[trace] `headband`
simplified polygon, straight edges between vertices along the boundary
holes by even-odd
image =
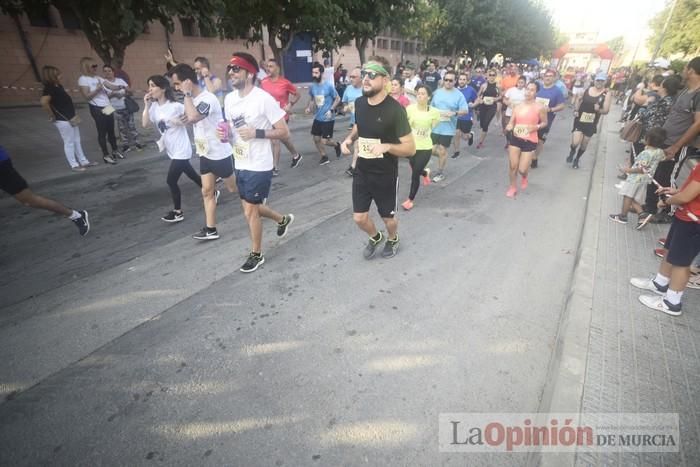
[[[239,67],[254,75],[257,73],[256,68],[253,64],[244,58],[239,56],[234,56],[230,61],[230,65],[234,65]]]
[[[367,63],[366,63],[363,69],[373,71],[380,74],[384,76],[389,76],[389,74],[385,68],[381,65],[375,62],[369,62]]]

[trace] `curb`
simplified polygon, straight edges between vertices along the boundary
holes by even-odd
[[[601,145],[602,138],[606,138],[607,131],[600,131],[596,143],[593,173],[590,179],[582,229],[578,244],[575,266],[570,279],[570,291],[559,320],[555,344],[540,402],[537,413],[580,413],[582,402],[589,345],[593,298],[600,213],[593,208],[601,205],[605,164],[599,162],[606,153],[606,145]],[[538,453],[528,456],[527,466],[557,467],[574,466],[576,459],[576,452],[555,453]],[[600,128],[604,128],[605,120]]]

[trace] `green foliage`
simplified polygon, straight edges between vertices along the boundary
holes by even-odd
[[[617,36],[605,42],[610,50],[616,54],[614,55],[619,55],[624,49],[625,44],[623,36]]]
[[[659,52],[661,56],[670,56],[676,54],[681,54],[685,57],[692,57],[700,54],[700,0],[677,0],[676,8],[670,21]],[[667,1],[667,6],[649,21],[649,25],[652,31],[647,43],[650,50],[655,51],[671,7],[671,1]]]

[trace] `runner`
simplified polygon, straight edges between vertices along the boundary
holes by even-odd
[[[246,261],[240,268],[241,272],[253,272],[266,261],[262,253],[262,217],[274,220],[277,224],[277,236],[281,238],[285,236],[294,220],[293,214],[283,215],[271,209],[266,204],[271,185],[273,165],[273,154],[270,139],[282,140],[289,137],[289,131],[285,119],[286,114],[269,94],[254,86],[259,67],[254,57],[246,53],[234,53],[228,71],[234,90],[225,97],[225,115],[231,126],[230,139],[234,148],[236,180],[243,210],[248,224],[252,243],[252,249]],[[219,128],[218,136],[223,139],[224,133]]]
[[[503,126],[506,137],[506,148],[508,148],[509,142],[509,135],[505,128],[509,123],[512,116],[514,107],[525,101],[525,95],[526,91],[525,87],[526,83],[525,77],[521,76],[517,79],[515,86],[508,89],[503,96],[503,100],[505,111],[503,111],[505,123]]]
[[[544,72],[543,83],[542,83],[535,99],[546,108],[548,113],[548,124],[546,128],[542,129],[538,132],[538,142],[537,149],[533,157],[531,168],[538,168],[538,157],[545,143],[555,117],[555,113],[564,109],[566,105],[564,97],[559,88],[555,86],[554,81],[556,78],[556,71],[549,69]]]
[[[405,110],[394,100],[387,95],[387,87],[389,83],[389,63],[383,57],[371,57],[362,70],[363,82],[363,96],[356,100],[356,124],[342,145],[344,154],[350,154],[349,147],[357,137],[359,148],[359,156],[356,173],[353,179],[353,218],[360,229],[369,235],[369,240],[364,252],[365,259],[371,259],[375,254],[377,246],[385,239],[383,233],[377,230],[374,223],[369,216],[369,209],[373,200],[387,229],[387,240],[382,253],[382,257],[389,258],[395,256],[399,247],[398,224],[395,214],[397,207],[398,169],[398,157],[409,157],[415,154],[416,148]]]
[[[323,80],[324,66],[317,62],[312,63],[312,78],[313,82],[309,90],[310,97],[310,101],[305,111],[307,114],[311,114],[313,105],[316,109],[315,117],[312,125],[311,132],[313,136],[314,143],[320,155],[319,165],[325,165],[330,162],[326,154],[324,146],[330,146],[334,147],[337,159],[341,157],[340,144],[332,140],[335,120],[334,112],[340,102],[340,97],[337,93],[333,84]]]
[[[456,77],[455,72],[451,71],[446,73],[443,82],[443,87],[437,90],[433,95],[431,102],[432,107],[440,111],[441,121],[439,125],[434,128],[431,137],[434,147],[434,152],[439,156],[437,173],[433,179],[434,182],[440,182],[446,178],[444,171],[447,161],[447,150],[451,146],[452,140],[456,133],[457,121],[457,117],[469,114],[469,108],[466,100],[463,94],[455,88]]]
[[[355,123],[355,100],[359,97],[361,97],[363,92],[362,90],[361,67],[355,67],[350,74],[350,84],[346,89],[342,97],[343,109],[345,113],[350,113],[350,118],[351,130]],[[353,177],[357,161],[357,145],[355,145],[353,149],[353,155],[351,164],[345,172],[348,176]]]
[[[611,96],[604,87],[607,78],[603,73],[596,76],[594,87],[589,88],[583,95],[582,99],[577,99],[574,114],[574,122],[572,132],[572,137],[569,155],[566,160],[567,164],[573,162],[572,166],[575,170],[579,168],[579,160],[585,151],[592,136],[596,133],[600,116],[608,113],[611,105]]]
[[[469,85],[478,93],[481,89],[482,85],[486,82],[486,78],[484,76],[484,68],[481,66],[477,66],[471,79]]]
[[[430,169],[426,168],[432,154],[433,144],[430,136],[434,128],[439,124],[441,115],[439,110],[429,105],[431,95],[430,88],[421,84],[416,89],[417,103],[409,105],[406,110],[409,123],[411,127],[416,147],[415,155],[409,158],[412,174],[410,190],[408,198],[401,206],[406,210],[410,210],[414,206],[413,202],[420,186],[420,178],[423,177],[423,182],[426,186],[430,184]]]
[[[214,240],[220,238],[216,226],[216,207],[220,192],[214,188],[217,177],[222,178],[229,192],[236,192],[236,182],[233,173],[233,161],[230,145],[221,141],[218,137],[216,131],[218,124],[223,121],[223,114],[219,101],[214,94],[201,88],[197,83],[197,76],[193,68],[186,64],[181,63],[171,68],[168,74],[174,88],[184,93],[184,106],[187,123],[192,124],[193,129],[196,152],[200,157],[200,169],[203,201],[205,213],[205,226],[192,237],[198,240]]]
[[[89,232],[90,226],[88,213],[84,210],[78,211],[67,207],[51,199],[43,197],[34,193],[30,190],[26,181],[14,168],[9,155],[4,148],[0,145],[0,189],[16,199],[19,203],[32,208],[47,210],[63,216],[72,221],[77,227],[81,236],[85,236]]]
[[[215,95],[221,104],[223,102],[224,94],[224,86],[222,80],[218,78],[210,71],[211,67],[208,59],[200,56],[195,58],[193,67],[197,75],[198,80],[198,84],[201,89],[206,90]]]
[[[391,81],[391,97],[398,101],[404,108],[408,106],[410,102],[406,95],[404,93],[404,82],[403,78],[393,78]]]
[[[280,68],[275,59],[271,58],[267,63],[268,76],[261,81],[260,87],[271,95],[279,104],[282,109],[285,113],[285,121],[288,122],[292,107],[297,103],[300,98],[296,87],[288,80],[280,75]],[[281,149],[281,141],[292,155],[291,168],[295,168],[301,163],[302,157],[291,141],[291,137],[280,140],[275,139],[271,140],[274,159],[273,177],[279,175],[279,164]]]
[[[500,91],[496,81],[497,74],[495,69],[490,69],[487,75],[488,81],[482,84],[477,101],[479,105],[481,133],[477,149],[483,148],[484,142],[487,136],[489,126],[497,111],[498,103],[501,99]]]
[[[528,172],[533,154],[537,146],[539,130],[547,125],[547,113],[545,107],[535,101],[535,97],[540,86],[535,82],[530,82],[525,89],[525,100],[512,109],[512,115],[506,128],[507,132],[512,133],[509,139],[509,172],[510,186],[505,195],[510,198],[515,198],[517,191],[516,184],[518,172],[521,176],[521,190],[525,190],[528,185]]]
[[[428,68],[424,73],[422,81],[424,84],[430,88],[432,93],[436,93],[435,92],[439,87],[442,76],[436,69],[437,64],[433,61],[429,61]]]
[[[421,84],[421,80],[415,73],[415,65],[410,63],[405,66],[403,77],[404,77],[404,89],[406,94],[411,102],[412,103],[416,103],[416,94],[415,90],[418,84]]]
[[[181,194],[178,184],[178,180],[183,173],[202,189],[201,176],[190,166],[190,160],[192,153],[192,146],[183,119],[185,110],[183,104],[176,102],[168,80],[160,75],[154,75],[147,79],[148,91],[144,96],[144,108],[142,114],[142,126],[145,130],[152,123],[157,129],[161,136],[157,143],[159,150],[165,150],[171,162],[167,177],[167,181],[173,201],[173,209],[161,218],[164,222],[173,223],[184,221],[184,215],[181,208]]]
[[[511,62],[503,71],[503,75],[500,82],[501,94],[504,97],[509,90],[516,87],[520,78],[518,71]],[[508,104],[503,100],[500,107],[501,122],[501,126],[504,132],[512,114],[512,112],[508,112]],[[524,99],[524,82],[523,87],[518,95],[522,95],[520,102]],[[506,150],[507,148],[507,142],[506,144]]]
[[[460,156],[460,143],[462,139],[466,140],[469,146],[473,145],[474,135],[472,130],[473,124],[473,114],[472,110],[475,105],[477,97],[477,91],[466,83],[470,82],[469,72],[461,72],[458,78],[458,89],[463,95],[468,106],[468,113],[464,115],[458,115],[456,133],[454,140],[454,152],[451,157],[454,159]]]
[[[580,99],[584,92],[585,88],[586,74],[582,72],[577,72],[574,78],[572,85],[572,91],[571,104],[575,109],[576,105],[577,99]]]

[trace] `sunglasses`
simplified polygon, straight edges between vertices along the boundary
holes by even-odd
[[[446,78],[442,80],[445,82],[454,82],[454,79],[450,79]]]
[[[232,73],[230,72],[237,73],[242,69],[239,66],[235,65],[231,65],[227,66],[227,73]]]
[[[377,72],[371,71],[362,70],[361,73],[361,78],[363,79],[368,76],[370,80],[373,80],[379,76],[387,76]]]

